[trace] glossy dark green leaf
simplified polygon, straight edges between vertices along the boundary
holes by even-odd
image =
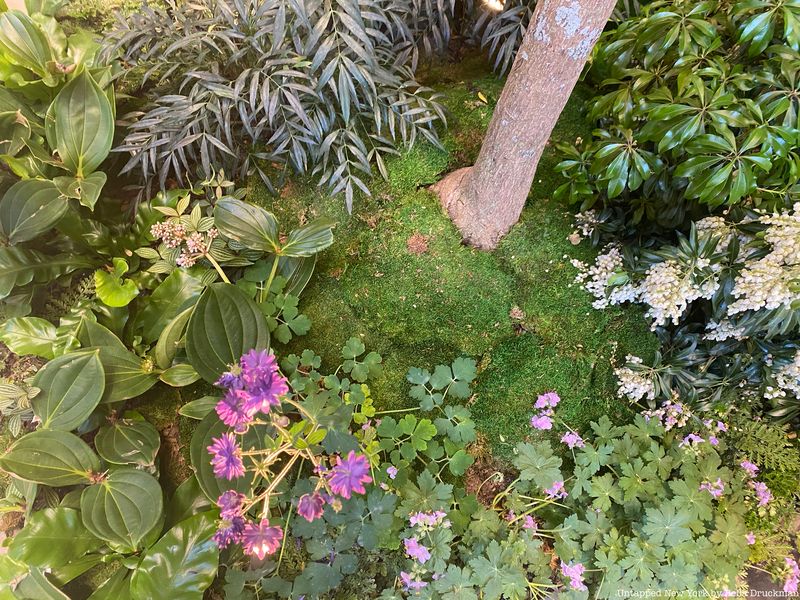
[[[33,567],[30,571],[27,577],[21,581],[14,591],[14,597],[20,600],[70,600],[68,596],[59,590],[50,580],[41,569]]]
[[[56,327],[47,320],[36,317],[17,317],[5,321],[0,327],[0,340],[14,353],[20,355],[34,355],[49,359],[54,358],[53,345],[56,339]]]
[[[125,349],[114,346],[99,346],[86,348],[90,350],[97,349],[105,372],[105,390],[101,402],[106,403],[116,402],[139,396],[152,387],[158,380],[158,374],[154,370],[150,360],[142,358]]]
[[[69,207],[67,200],[62,198],[58,190],[51,181],[32,179],[17,182],[8,190],[0,201],[0,233],[12,245],[31,240],[51,229],[61,218]]]
[[[45,84],[51,87],[55,86],[58,81],[48,70],[54,59],[53,51],[43,30],[26,14],[16,9],[0,13],[0,52],[7,61],[31,71],[42,77]]]
[[[206,381],[213,383],[232,365],[238,363],[239,358],[251,349],[263,349],[269,347],[269,332],[265,318],[254,301],[238,288],[229,284],[217,283],[208,287],[197,303],[188,324],[186,334],[186,350],[189,361],[196,370]]]
[[[8,551],[12,558],[30,565],[43,568],[53,568],[60,567],[102,546],[103,542],[86,529],[81,521],[80,513],[74,509],[60,508],[47,508],[33,513],[25,523],[25,527],[14,536]]]
[[[168,529],[180,522],[196,514],[207,511],[214,508],[214,506],[201,490],[196,477],[193,475],[181,483],[177,488],[167,504],[166,511],[166,517],[164,527]]]
[[[144,466],[153,466],[160,446],[160,436],[158,430],[151,424],[145,420],[120,419],[100,429],[95,438],[95,446],[98,453],[106,462],[114,464],[132,464]]]
[[[77,338],[83,348],[107,346],[114,347],[125,350],[126,348],[123,342],[110,330],[96,321],[89,318],[82,317],[77,332]]]
[[[159,336],[156,345],[154,353],[157,365],[161,368],[165,369],[170,367],[177,353],[179,345],[184,337],[186,327],[193,311],[193,307],[186,309],[169,321]]]
[[[113,111],[107,95],[101,90],[88,71],[84,69],[64,86],[54,101],[56,150],[67,168],[78,177],[86,177],[96,170],[109,154],[112,145],[114,132]]]
[[[214,219],[216,228],[227,237],[237,241],[250,249],[268,252],[275,252],[279,247],[278,226],[275,217],[264,209],[231,197],[226,197],[216,203],[214,211]]]
[[[176,269],[158,285],[147,299],[147,304],[137,317],[136,322],[136,327],[141,327],[143,339],[149,343],[155,341],[164,330],[168,323],[184,310],[197,301],[203,289],[202,282],[182,269]]]
[[[11,294],[15,287],[22,286],[32,282],[43,283],[51,281],[57,277],[71,272],[81,268],[90,268],[94,266],[92,261],[84,257],[66,254],[54,256],[50,256],[34,250],[25,249],[18,247],[0,247],[0,299],[5,298]]]
[[[151,474],[132,468],[120,468],[109,473],[105,480],[85,488],[81,496],[81,513],[84,525],[96,536],[126,551],[133,551],[137,549],[144,538],[158,523],[163,515],[163,498],[161,488],[157,480]]]
[[[173,526],[157,543],[147,550],[142,560],[132,575],[130,591],[133,600],[151,600],[155,598],[168,598],[172,600],[202,600],[204,592],[214,580],[219,566],[219,550],[212,537],[216,527],[215,511],[195,515]]]
[[[41,421],[41,428],[68,431],[75,429],[89,417],[102,398],[105,386],[104,371],[97,351],[84,351],[65,354],[47,363],[36,375],[32,383],[42,391],[31,401],[34,412]]]
[[[116,571],[93,592],[87,600],[130,600],[130,587],[129,570],[121,565]]]
[[[89,483],[92,474],[100,471],[99,459],[85,442],[73,434],[61,431],[41,429],[19,438],[0,459],[0,468],[22,479],[55,487]]]

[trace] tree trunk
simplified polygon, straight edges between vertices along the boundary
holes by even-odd
[[[539,0],[499,100],[475,165],[449,174],[433,188],[439,195],[444,207],[460,230],[466,243],[482,249],[492,249],[517,221],[526,201],[542,152],[591,52],[615,5],[615,0]]]

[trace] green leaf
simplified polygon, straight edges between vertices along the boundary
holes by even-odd
[[[89,417],[99,403],[103,395],[105,384],[103,367],[100,360],[98,350],[88,352],[75,352],[63,355],[47,363],[36,375],[32,383],[42,391],[32,400],[33,411],[41,421],[41,428],[68,431],[75,429]]]
[[[170,321],[163,330],[158,338],[154,353],[157,365],[161,368],[165,369],[170,367],[177,353],[179,345],[184,336],[187,324],[193,312],[193,307],[186,309]]]
[[[564,481],[560,469],[562,460],[554,455],[551,445],[547,442],[539,442],[534,444],[526,443],[519,443],[516,448],[519,454],[514,458],[513,464],[520,470],[520,479],[532,481],[541,489],[550,488],[555,481]]]
[[[29,565],[44,568],[53,568],[60,567],[102,546],[103,542],[87,530],[82,523],[79,511],[67,508],[46,508],[32,514],[26,522],[25,527],[14,536],[8,551],[10,557]]]
[[[123,350],[127,350],[124,344],[111,330],[92,319],[84,316],[80,320],[79,326],[76,333],[78,340],[82,347],[86,348],[93,347],[100,347],[104,346],[113,347]]]
[[[0,327],[0,340],[14,353],[20,355],[35,355],[47,359],[54,358],[53,345],[56,340],[56,327],[47,320],[35,317],[17,317],[5,321]]]
[[[79,180],[79,203],[92,211],[100,196],[102,190],[107,181],[107,175],[101,171],[96,171]]]
[[[214,506],[203,493],[195,476],[191,476],[180,484],[167,504],[166,513],[166,517],[164,527],[168,529],[180,522],[198,513],[207,511]]]
[[[231,365],[238,363],[240,357],[251,349],[263,349],[269,347],[269,333],[266,321],[255,302],[236,286],[218,282],[208,287],[197,303],[189,321],[186,334],[186,350],[189,361],[203,379],[213,384]]]
[[[658,507],[648,508],[646,512],[645,523],[642,529],[649,537],[652,544],[659,544],[663,542],[666,547],[673,547],[692,538],[691,530],[687,526],[692,519],[692,515],[684,510],[677,511],[673,502],[667,502]]]
[[[13,597],[24,600],[70,600],[68,596],[62,592],[52,583],[41,569],[37,568],[31,568],[28,576],[19,583],[14,592]]]
[[[146,421],[135,419],[121,419],[101,428],[95,437],[95,446],[98,453],[106,462],[120,465],[133,464],[147,467],[154,465],[160,445],[160,438],[159,433],[153,425]]]
[[[299,257],[310,257],[329,247],[333,242],[333,235],[332,230],[336,222],[326,218],[319,218],[308,224],[291,232],[286,242],[279,252],[282,256]]]
[[[135,328],[141,328],[144,341],[148,343],[158,339],[169,323],[184,310],[196,302],[204,288],[202,282],[182,269],[176,269],[155,288],[147,300],[147,304],[136,318]]]
[[[105,390],[101,403],[112,403],[136,397],[141,395],[152,387],[158,380],[158,375],[153,370],[150,360],[143,359],[126,349],[115,346],[99,346],[86,349],[99,349],[99,356],[105,372]]]
[[[594,476],[592,480],[589,492],[594,499],[592,506],[596,509],[602,511],[607,511],[611,509],[612,501],[622,505],[623,497],[622,492],[614,480],[611,474],[607,473],[602,476]]]
[[[184,405],[178,410],[179,414],[185,417],[197,420],[201,420],[212,411],[214,410],[216,405],[219,401],[219,398],[211,396],[206,396],[190,402]]]
[[[139,294],[139,290],[133,280],[127,279],[122,279],[122,277],[129,269],[127,262],[123,259],[119,258],[113,258],[113,272],[101,269],[96,270],[94,275],[96,292],[101,301],[105,304],[112,307],[122,307],[126,306]]]
[[[0,299],[7,298],[15,288],[32,282],[45,283],[80,268],[90,268],[94,266],[93,262],[83,257],[68,255],[49,256],[34,250],[30,250],[17,247],[0,247]]]
[[[214,220],[216,228],[225,236],[242,244],[248,248],[265,252],[276,252],[280,246],[277,221],[273,215],[262,208],[231,197],[226,197],[217,202],[214,209]]]
[[[163,371],[160,375],[160,380],[165,383],[173,387],[181,387],[189,385],[199,380],[200,376],[192,366],[188,364],[177,364]]]
[[[157,543],[147,550],[142,560],[133,572],[131,583],[131,595],[134,600],[151,600],[155,598],[168,598],[172,600],[202,600],[204,592],[214,580],[219,566],[219,550],[212,537],[216,527],[215,512],[207,512],[192,516],[171,528]]]
[[[130,600],[130,592],[129,594],[130,583],[128,578],[129,570],[121,565],[116,571],[97,588],[87,600]]]
[[[83,69],[62,88],[54,102],[56,150],[64,164],[71,172],[80,178],[86,177],[96,170],[109,154],[113,141],[114,130],[113,111],[108,97],[97,84],[87,70]]]
[[[13,10],[0,13],[0,53],[6,61],[29,70],[41,77],[47,86],[53,87],[58,84],[58,79],[50,73],[49,67],[54,61],[53,51],[42,29],[26,14],[17,10]]]
[[[163,500],[161,488],[157,480],[151,474],[132,468],[120,468],[109,473],[105,480],[85,488],[81,495],[80,505],[83,523],[93,534],[126,552],[136,551],[145,537],[159,522],[163,515]]]
[[[68,203],[60,194],[58,190],[51,181],[31,179],[18,182],[9,188],[0,201],[0,233],[12,245],[31,240],[51,229],[58,222],[68,209]]]
[[[456,476],[460,476],[464,474],[469,467],[473,464],[474,458],[463,449],[459,449],[456,453],[451,456],[448,466],[451,473]]]
[[[18,439],[0,459],[0,468],[22,479],[56,487],[79,484],[85,484],[91,482],[91,475],[100,471],[99,459],[85,442],[73,434],[61,431],[42,429],[26,435]]]

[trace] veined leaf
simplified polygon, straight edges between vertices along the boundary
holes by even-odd
[[[53,345],[56,340],[56,327],[47,320],[36,317],[18,317],[7,320],[0,327],[0,341],[7,345],[12,352],[19,355],[34,355],[49,359],[54,358]]]
[[[99,403],[104,391],[105,384],[103,367],[97,351],[71,353],[60,356],[49,362],[35,375],[34,385],[42,390],[32,401],[32,406],[37,417],[41,420],[43,429],[56,429],[64,431],[70,431],[76,428],[88,418]]]
[[[160,446],[160,438],[158,430],[150,423],[144,420],[122,419],[101,428],[95,438],[95,446],[99,455],[108,463],[124,465],[128,464],[146,466],[153,466]]]
[[[215,226],[227,237],[236,241],[251,249],[269,252],[276,252],[280,246],[277,221],[273,215],[262,208],[255,206],[234,198],[223,198],[216,203],[214,211]]]
[[[57,223],[68,209],[68,203],[61,195],[59,191],[51,181],[28,179],[16,183],[7,191],[0,202],[0,230],[5,238],[12,244],[28,241],[49,230]]]
[[[86,258],[70,255],[49,256],[34,250],[20,248],[0,247],[0,299],[9,296],[15,287],[23,286],[32,282],[39,283],[48,282],[60,276],[81,268],[90,268],[94,266],[92,262]]]
[[[59,507],[57,508],[46,508],[33,513],[26,522],[24,528],[15,535],[9,549],[9,554],[12,558],[33,566],[44,568],[53,568],[60,567],[102,546],[103,542],[86,529],[81,521],[80,513],[74,509]]]
[[[29,70],[41,77],[45,84],[50,87],[57,85],[58,79],[48,70],[54,62],[53,51],[44,32],[27,14],[17,10],[11,10],[0,13],[0,52],[6,60],[13,64]]]
[[[0,459],[0,468],[15,475],[21,479],[55,487],[90,483],[92,475],[100,471],[100,461],[88,445],[78,437],[68,432],[42,429],[33,432],[18,439]]]

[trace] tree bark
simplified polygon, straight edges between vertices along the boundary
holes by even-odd
[[[493,249],[519,218],[532,184],[539,159],[557,121],[580,75],[586,61],[614,8],[616,0],[539,0],[499,100],[475,165],[450,173],[432,189],[439,194],[443,206],[459,229],[466,243],[482,249]]]

